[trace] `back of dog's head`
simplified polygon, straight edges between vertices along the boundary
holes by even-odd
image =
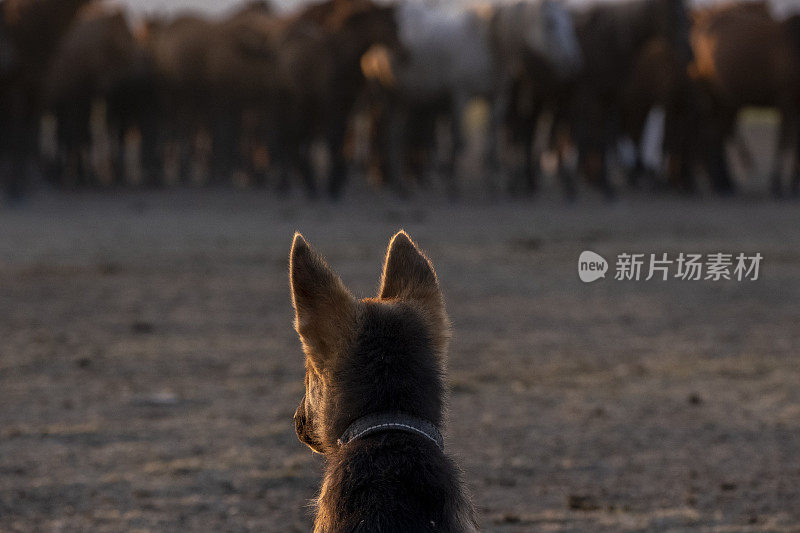
[[[295,236],[290,259],[290,279],[296,316],[295,325],[306,355],[306,393],[294,417],[299,438],[316,452],[324,453],[334,446],[337,438],[352,421],[373,411],[390,410],[407,412],[441,425],[444,399],[443,367],[449,332],[448,322],[436,275],[430,262],[403,231],[391,240],[386,258],[378,297],[357,300],[318,255],[314,253],[299,233]]]

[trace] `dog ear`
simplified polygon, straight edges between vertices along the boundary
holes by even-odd
[[[417,247],[406,233],[401,230],[391,239],[386,256],[379,295],[380,299],[418,300],[438,306],[442,305],[442,297],[435,272],[430,261]]]
[[[305,352],[318,368],[323,368],[330,359],[339,355],[342,347],[355,323],[356,301],[340,279],[327,265],[323,259],[313,252],[303,237],[296,232],[290,254],[289,273],[293,304],[295,311],[295,328],[299,335]]]

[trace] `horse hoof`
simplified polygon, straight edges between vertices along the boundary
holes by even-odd
[[[732,197],[736,195],[737,191],[735,186],[731,183],[727,183],[716,187],[716,193],[723,197]]]

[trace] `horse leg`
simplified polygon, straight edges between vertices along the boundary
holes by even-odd
[[[317,199],[317,186],[314,169],[311,160],[311,143],[310,139],[304,139],[292,144],[294,145],[290,148],[293,154],[291,167],[298,172],[306,190],[307,198],[312,199]]]
[[[602,134],[602,144],[598,145],[599,150],[596,154],[598,158],[597,179],[597,185],[604,196],[608,200],[614,199],[615,193],[609,178],[609,164],[608,155],[611,148],[616,150],[619,130],[616,123],[618,112],[614,112],[608,109],[605,109],[603,121]]]
[[[214,117],[211,126],[212,173],[211,180],[216,183],[225,183],[230,181],[236,170],[235,165],[238,153],[241,128],[241,119],[238,106],[221,104]]]
[[[28,187],[28,179],[30,171],[31,151],[35,130],[30,121],[23,116],[13,116],[8,131],[3,133],[11,135],[11,141],[9,145],[10,171],[6,177],[5,190],[7,199],[13,203],[24,200]]]
[[[584,179],[592,186],[598,189],[609,199],[614,195],[609,182],[606,165],[606,152],[613,138],[610,134],[613,130],[611,112],[608,108],[609,104],[603,101],[600,96],[590,90],[581,94],[575,103],[575,107],[572,111],[578,119],[573,121],[573,128],[578,137],[579,167],[584,175]]]
[[[380,150],[385,156],[381,158],[384,168],[382,173],[386,184],[402,195],[406,194],[403,182],[404,167],[402,155],[405,145],[405,132],[408,119],[408,110],[406,105],[394,99],[387,106],[382,126],[383,133],[379,135]]]
[[[288,162],[282,150],[275,153],[272,163],[274,164],[277,181],[276,182],[276,190],[280,196],[287,195],[291,189],[291,173]]]
[[[158,114],[151,110],[146,110],[139,116],[139,127],[141,139],[140,144],[140,161],[142,176],[142,184],[150,186],[158,186],[161,181],[161,174],[163,171],[163,162],[160,149],[164,140],[159,127]]]
[[[262,187],[266,186],[269,167],[272,162],[271,160],[274,156],[269,145],[265,140],[267,138],[269,129],[269,118],[261,109],[253,110],[255,123],[252,128],[252,136],[248,141],[248,151],[245,157],[248,171],[252,174],[255,186]]]
[[[693,164],[696,154],[696,147],[690,141],[686,132],[697,131],[697,118],[687,109],[672,108],[668,107],[665,114],[663,147],[667,163],[666,168],[667,185],[681,192],[690,193],[695,190],[695,185],[693,173]]]
[[[573,202],[577,197],[577,190],[575,176],[573,172],[569,169],[565,163],[565,151],[559,150],[557,155],[558,161],[557,173],[559,182],[561,183],[565,199],[569,202]]]
[[[725,110],[718,120],[712,128],[712,136],[708,154],[709,160],[709,169],[712,179],[712,184],[716,191],[724,195],[732,195],[735,191],[735,186],[731,175],[725,148],[727,140],[735,130],[737,122],[737,114],[736,110]]]
[[[606,198],[611,199],[614,195],[608,178],[607,159],[604,147],[596,146],[588,149],[583,165],[586,173],[590,180],[603,194]]]
[[[451,105],[451,118],[450,122],[451,132],[451,153],[449,154],[446,175],[448,193],[453,200],[458,197],[459,192],[457,172],[459,161],[464,150],[465,144],[463,126],[463,117],[465,109],[467,105],[467,95],[462,92],[457,92],[453,97]]]
[[[24,200],[29,185],[30,163],[35,152],[37,130],[31,109],[30,94],[22,87],[15,87],[3,95],[5,99],[0,106],[0,112],[7,111],[8,114],[0,118],[5,119],[1,125],[3,129],[0,135],[0,144],[4,157],[0,157],[0,165],[7,168],[0,168],[0,181],[3,188],[0,192],[0,200],[4,191],[8,200],[13,203]]]
[[[90,99],[87,97],[64,103],[59,118],[59,132],[60,142],[63,152],[63,165],[61,173],[62,186],[75,187],[85,186],[89,184],[89,180],[86,157],[88,156],[87,151],[91,145],[90,132]]]
[[[430,183],[429,176],[426,175],[427,165],[436,136],[436,105],[417,104],[410,109],[406,124],[405,148],[404,153],[408,173],[414,181],[414,185],[418,188],[426,188]]]
[[[271,133],[269,140],[270,152],[273,156],[271,158],[270,165],[273,166],[276,178],[276,190],[278,194],[282,196],[288,194],[291,189],[291,178],[290,159],[288,156],[288,148],[282,135],[279,134],[276,127]]]
[[[522,191],[524,195],[532,195],[536,191],[538,184],[536,164],[540,159],[534,155],[533,145],[535,134],[535,121],[524,130],[522,138],[522,145],[524,156]]]
[[[569,168],[567,158],[570,147],[576,137],[571,130],[573,122],[570,118],[570,108],[569,101],[565,98],[557,100],[553,113],[552,123],[548,145],[555,153],[557,158],[556,167],[557,178],[563,190],[566,199],[570,202],[576,199],[577,193],[576,181],[573,169]]]
[[[348,123],[348,114],[343,114],[335,117],[331,122],[329,129],[327,140],[331,158],[331,164],[328,175],[328,194],[333,199],[339,199],[342,194],[348,178],[348,170],[344,152],[344,144]]]
[[[26,139],[28,135],[28,130],[29,125],[24,123],[24,121],[17,122],[15,116],[8,128],[4,133],[13,137],[9,152],[9,171],[6,177],[4,191],[7,199],[11,202],[14,203],[24,200],[27,190],[27,180],[29,169],[28,167],[29,161]]]
[[[27,160],[23,153],[16,152],[12,154],[11,170],[6,187],[6,194],[8,199],[13,202],[23,200],[26,193],[26,188]]]
[[[605,143],[596,144],[600,139],[593,139],[589,144],[579,149],[580,153],[581,167],[588,181],[599,190],[610,200],[613,196],[613,192],[608,177],[606,152],[607,148]]]
[[[795,140],[794,144],[795,148],[794,159],[794,165],[791,182],[791,194],[796,197],[800,195],[800,119],[795,126]]]
[[[794,110],[790,106],[782,107],[778,144],[774,155],[770,177],[770,185],[773,196],[780,198],[783,194],[783,186],[782,182],[786,161],[791,158],[791,146],[794,144],[793,139],[795,133],[797,121]]]
[[[489,122],[487,160],[488,162],[488,171],[486,174],[486,187],[488,192],[492,196],[496,194],[496,180],[501,170],[500,157],[499,153],[500,147],[500,134],[505,123],[506,114],[511,98],[511,76],[507,73],[503,73],[500,78],[493,95],[491,99],[491,106]]]
[[[128,183],[128,174],[126,171],[126,138],[130,129],[123,121],[115,120],[109,123],[108,127],[109,145],[109,160],[108,167],[110,171],[111,184],[119,187]]]
[[[731,178],[725,151],[724,137],[718,136],[711,141],[707,149],[707,166],[712,185],[715,191],[721,194],[726,195],[732,194],[735,188]]]
[[[523,190],[524,194],[529,195],[535,193],[538,189],[541,172],[542,151],[538,145],[536,147],[537,141],[536,137],[542,123],[546,120],[543,111],[543,105],[537,104],[524,127],[522,134],[522,146],[524,151],[523,184]],[[555,133],[555,117],[551,117],[549,125],[546,124],[547,129],[546,133],[548,140],[548,145],[552,144]]]
[[[304,147],[298,150],[295,161],[295,165],[299,172],[306,190],[307,197],[310,199],[316,199],[318,194],[317,191],[317,185],[314,170],[311,162],[309,145],[304,143]]]
[[[627,178],[628,184],[631,189],[638,189],[641,185],[644,179],[651,189],[656,185],[656,174],[655,167],[651,166],[659,150],[663,156],[664,144],[665,114],[660,107],[654,106],[642,111],[633,121],[629,132],[633,154],[633,165],[628,169]]]
[[[647,172],[644,157],[645,144],[650,140],[648,134],[652,133],[649,128],[651,127],[651,108],[644,108],[644,106],[639,105],[628,111],[630,116],[625,121],[623,140],[626,144],[626,148],[632,148],[632,165],[627,169],[626,176],[628,185],[630,189],[638,189]],[[621,148],[622,147],[618,147],[618,152]]]
[[[695,185],[692,173],[692,165],[693,157],[690,152],[690,148],[683,142],[679,143],[681,144],[665,146],[666,166],[666,177],[667,185],[680,192],[691,193],[695,191]]]
[[[628,172],[627,177],[628,184],[631,189],[638,189],[641,184],[641,180],[647,172],[643,160],[642,154],[640,149],[638,143],[634,143],[636,147],[633,165]]]
[[[537,178],[535,168],[535,164],[539,161],[538,154],[534,156],[533,146],[536,128],[536,120],[529,122],[532,117],[520,117],[518,120],[522,123],[516,125],[522,128],[511,135],[518,147],[514,148],[515,153],[521,150],[523,160],[521,166],[517,165],[509,174],[506,186],[507,191],[510,196],[519,194],[528,196],[535,191]]]

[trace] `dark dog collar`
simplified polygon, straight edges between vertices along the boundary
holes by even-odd
[[[378,412],[366,415],[356,420],[346,429],[338,440],[340,446],[357,439],[371,434],[386,431],[401,431],[422,436],[432,441],[443,451],[444,445],[443,437],[435,425],[424,419],[400,412]]]

